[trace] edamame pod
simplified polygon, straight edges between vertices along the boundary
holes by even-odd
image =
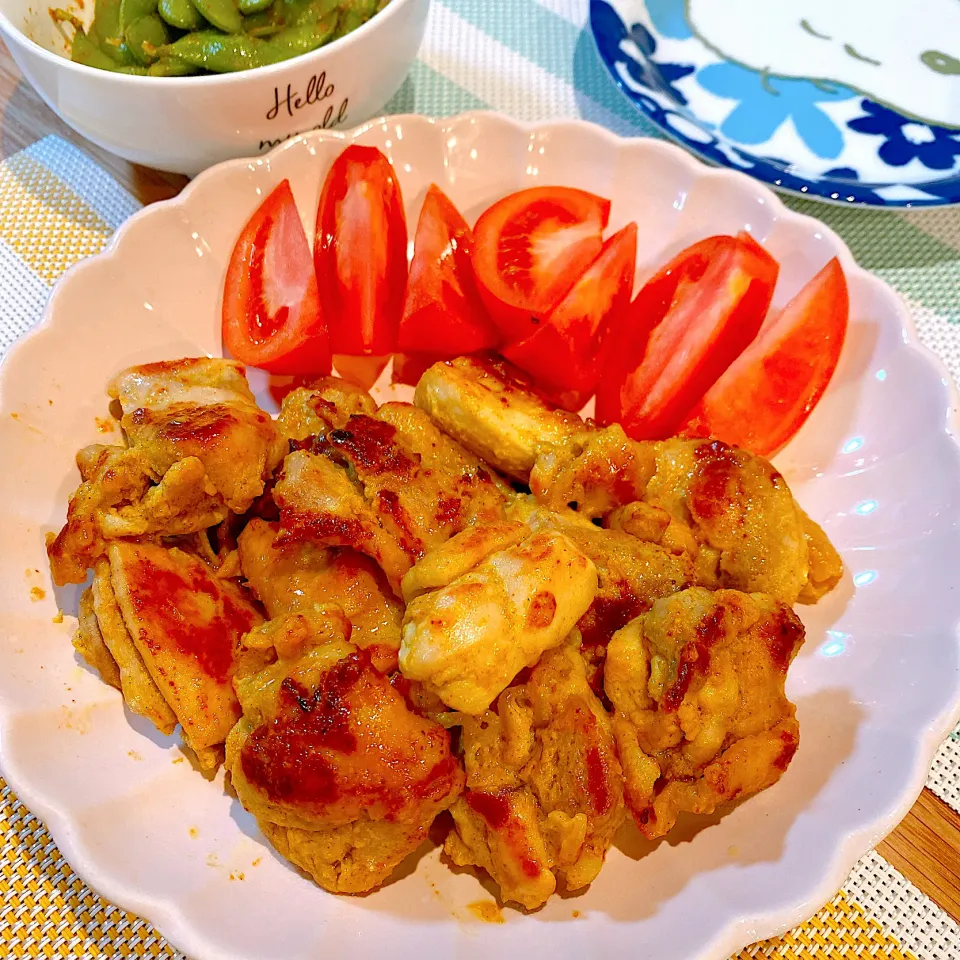
[[[339,0],[309,0],[311,1],[294,8],[289,21],[289,26],[302,26],[309,23],[316,23],[330,15],[337,16]]]
[[[143,65],[148,66],[157,59],[155,49],[165,45],[170,42],[171,37],[167,26],[157,14],[151,14],[140,18],[127,26],[124,33],[124,38],[134,57]]]
[[[240,13],[244,15],[259,13],[269,9],[273,4],[275,0],[237,0],[237,7]]]
[[[270,45],[280,50],[288,51],[287,56],[292,57],[315,50],[329,41],[333,36],[337,26],[338,18],[337,13],[328,15],[315,24],[309,23],[287,29],[279,33],[270,39]]]
[[[212,31],[199,31],[184,36],[158,51],[161,57],[173,57],[197,67],[219,73],[232,72],[272,64],[288,58],[290,54],[274,47],[268,42],[244,35],[225,35]]]
[[[117,64],[122,65],[132,65],[135,61],[123,40],[120,22],[120,14],[121,0],[97,0],[93,25],[93,30],[98,38],[101,51]]]
[[[113,70],[118,66],[108,55],[103,52],[95,39],[90,37],[80,29],[74,35],[71,47],[71,58],[74,62],[104,70]]]
[[[347,9],[340,13],[338,24],[335,32],[334,39],[338,39],[355,30],[365,22],[362,16],[356,11],[352,9]]]
[[[243,30],[243,21],[234,0],[192,0],[199,13],[214,26],[229,34],[240,34]]]
[[[155,62],[148,68],[148,76],[176,77],[194,75],[198,72],[198,68],[177,58],[171,57],[162,57]]]
[[[125,32],[128,26],[145,17],[155,14],[158,8],[158,0],[121,0],[119,12],[119,24],[121,32]]]
[[[378,4],[378,0],[339,0],[340,9],[344,12],[352,11],[362,18],[364,22],[371,17],[377,12]]]
[[[159,0],[158,12],[164,21],[174,28],[187,31],[193,31],[201,28],[204,24],[204,19],[190,0]]]

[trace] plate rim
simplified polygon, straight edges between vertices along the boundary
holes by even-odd
[[[286,141],[265,155],[224,161],[203,171],[175,197],[147,205],[130,217],[117,229],[102,251],[71,266],[55,284],[39,322],[9,348],[0,365],[0,411],[6,412],[6,379],[24,345],[52,328],[58,305],[74,276],[116,256],[129,228],[157,212],[189,206],[192,194],[225,171],[269,166],[274,157],[312,142],[349,141],[376,126],[395,125],[497,122],[530,134],[561,128],[587,129],[614,147],[637,143],[686,167],[694,176],[706,176],[748,188],[769,204],[775,217],[804,221],[825,236],[837,251],[845,272],[874,287],[878,294],[888,300],[900,319],[903,345],[917,354],[940,381],[946,409],[945,421],[938,427],[960,452],[960,391],[941,358],[920,340],[911,312],[904,298],[888,284],[857,264],[845,242],[836,232],[813,216],[790,210],[768,185],[734,168],[711,166],[673,143],[646,137],[624,137],[596,124],[578,119],[522,122],[492,110],[477,110],[442,117],[408,114],[381,116],[346,130],[311,131]],[[960,675],[954,682],[956,697],[952,706],[946,706],[918,732],[912,775],[900,792],[900,799],[886,815],[847,834],[820,878],[799,900],[766,913],[730,920],[699,948],[699,960],[723,960],[751,942],[777,936],[814,916],[839,891],[855,864],[903,819],[923,790],[936,750],[960,720]],[[142,896],[100,871],[87,856],[75,832],[72,815],[60,810],[0,755],[0,769],[13,793],[46,827],[69,867],[93,890],[112,903],[144,919],[187,956],[229,960],[229,955],[199,932],[186,919],[179,907],[167,898]],[[14,712],[0,693],[0,745]],[[952,624],[952,639],[960,650],[960,623]]]
[[[960,173],[927,182],[953,182],[956,187],[951,199],[937,197],[933,199],[889,200],[878,196],[875,191],[895,184],[857,184],[858,189],[867,191],[860,196],[844,198],[836,187],[837,180],[807,180],[802,176],[792,175],[796,180],[805,182],[806,190],[784,186],[775,178],[766,174],[764,168],[775,169],[767,158],[757,157],[761,168],[761,173],[751,173],[727,160],[719,161],[706,154],[694,139],[685,137],[667,124],[663,123],[628,90],[612,64],[604,54],[599,41],[595,12],[600,1],[612,7],[608,0],[590,0],[587,24],[595,52],[608,77],[613,81],[619,93],[637,111],[671,142],[692,153],[707,166],[728,169],[739,172],[763,184],[776,193],[847,209],[878,211],[942,209],[960,207]],[[714,143],[722,141],[704,129]]]

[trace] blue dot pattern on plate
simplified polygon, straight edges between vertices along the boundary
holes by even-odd
[[[780,76],[729,60],[696,34],[690,23],[688,0],[590,0],[590,25],[602,61],[630,101],[670,136],[709,162],[739,169],[779,189],[836,202],[887,207],[921,207],[960,202],[960,129],[932,124],[870,99],[860,91],[835,81]]]

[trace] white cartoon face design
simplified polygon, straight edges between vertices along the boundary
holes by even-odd
[[[756,70],[782,76],[833,81],[855,89],[870,98],[928,123],[960,128],[960,0],[687,0],[687,14],[691,29],[726,58]]]

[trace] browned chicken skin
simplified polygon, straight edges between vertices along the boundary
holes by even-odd
[[[242,365],[226,360],[201,358],[197,359],[147,364],[121,372],[110,384],[107,392],[119,401],[123,411],[121,425],[132,447],[141,451],[158,478],[180,460],[194,456],[201,461],[212,484],[229,509],[239,514],[247,510],[286,451],[286,445],[268,414],[259,409],[245,379]]]
[[[334,606],[314,620],[312,629],[296,634],[296,641],[276,645],[277,662],[237,682],[243,715],[227,742],[227,763],[237,795],[281,852],[332,892],[362,893],[385,881],[397,865],[422,843],[436,814],[450,805],[462,789],[463,774],[450,750],[449,735],[442,727],[412,712],[402,696],[372,664],[368,653],[348,643],[349,623]],[[263,636],[289,640],[291,635],[275,626]],[[250,639],[260,648],[256,630]]]
[[[120,401],[123,411],[122,425],[129,447],[92,445],[79,453],[77,460],[83,482],[69,502],[66,524],[47,547],[55,583],[80,583],[112,540],[146,536],[154,539],[198,533],[224,520],[230,511],[241,513],[249,508],[288,448],[269,416],[257,407],[239,364],[221,359],[199,358],[142,365],[122,372],[110,383],[109,394]]]
[[[396,668],[403,608],[390,589],[381,570],[370,558],[350,549],[330,548],[306,541],[287,543],[278,541],[279,524],[253,518],[238,538],[241,569],[249,588],[265,607],[269,617],[277,617],[284,613],[309,612],[325,605],[337,604],[352,624],[351,642],[363,649],[368,649],[377,668],[386,671]]]
[[[386,404],[372,415],[355,414],[345,418],[344,426],[310,438],[304,448],[288,455],[273,495],[280,509],[284,537],[351,547],[370,556],[381,566],[398,597],[402,577],[417,560],[472,522],[494,521],[501,517],[507,489],[475,458],[442,433],[423,412],[408,404]]]
[[[482,866],[500,886],[501,897],[532,909],[541,906],[557,888],[559,879],[569,891],[584,887],[596,877],[624,815],[622,770],[616,756],[611,720],[589,688],[584,664],[576,649],[568,645],[545,653],[526,681],[503,692],[494,709],[478,717],[464,718],[462,736],[468,788],[452,809],[456,830],[448,838],[444,849],[456,864]]]
[[[768,788],[780,778],[798,747],[799,733],[794,706],[783,693],[787,670],[804,640],[803,626],[789,607],[764,595],[693,588],[656,602],[651,611],[633,621],[615,635],[608,648],[605,672],[605,691],[615,709],[614,725],[620,759],[626,776],[628,803],[642,833],[651,838],[665,835],[672,828],[679,813],[710,814],[719,804]]]

